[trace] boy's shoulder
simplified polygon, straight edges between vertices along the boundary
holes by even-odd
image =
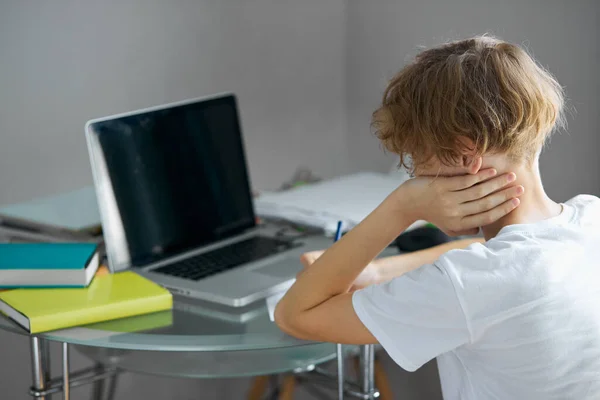
[[[574,197],[566,202],[564,204],[575,209],[576,213],[574,217],[575,222],[582,223],[584,226],[592,223],[600,223],[599,216],[600,218],[600,198],[593,195],[583,194]]]
[[[514,310],[525,304],[530,304],[549,295],[559,295],[564,285],[555,283],[584,276],[595,276],[591,271],[595,270],[600,250],[597,245],[600,241],[600,200],[597,196],[582,195],[565,202],[564,212],[555,220],[548,220],[533,224],[513,225],[509,226],[494,238],[484,243],[475,243],[464,249],[450,251],[441,256],[434,264],[444,272],[453,286],[469,320],[484,323],[493,315],[500,315],[510,310]]]
[[[483,243],[475,243],[464,249],[451,250],[440,257],[435,264],[446,271],[455,280],[461,282],[461,286],[467,282],[478,281],[481,285],[484,281],[509,283],[528,285],[526,277],[531,276],[535,282],[537,273],[544,274],[551,270],[559,260],[564,260],[564,255],[576,251],[589,251],[592,242],[600,241],[600,198],[590,195],[579,195],[564,203],[564,210],[560,216],[533,224],[511,225],[503,228],[497,236]]]
[[[489,246],[489,241],[482,243],[474,243],[465,248],[451,250],[445,253],[434,263],[447,270],[454,270],[459,269],[464,270],[475,269],[473,270],[484,269],[489,269],[490,266],[498,260],[502,258],[500,254]]]
[[[597,205],[600,204],[600,198],[594,195],[586,194],[581,194],[572,198],[565,203],[565,204],[569,204],[579,206]]]

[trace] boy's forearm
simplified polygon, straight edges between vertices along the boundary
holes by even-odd
[[[377,259],[372,262],[377,271],[377,283],[383,283],[400,276],[421,266],[426,264],[430,264],[437,260],[443,254],[454,249],[463,249],[474,243],[482,243],[486,240],[482,238],[468,238],[465,239],[453,241],[422,250],[404,254]]]
[[[366,218],[318,258],[311,267],[302,274],[280,302],[276,310],[276,316],[293,315],[313,308],[334,296],[347,292],[356,278],[370,262],[402,232],[413,222],[409,216],[403,213],[393,197],[389,197]]]

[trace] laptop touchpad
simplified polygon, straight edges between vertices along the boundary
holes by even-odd
[[[252,272],[273,277],[282,278],[294,278],[302,269],[301,263],[297,260],[291,258],[280,262],[266,265],[266,266],[258,268],[252,271]]]

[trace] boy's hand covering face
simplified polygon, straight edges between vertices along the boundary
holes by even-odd
[[[401,205],[400,212],[407,212],[416,220],[425,220],[436,225],[447,234],[453,236],[461,235],[476,234],[481,226],[490,224],[505,216],[520,205],[518,197],[524,193],[524,187],[512,184],[516,179],[515,173],[506,173],[496,177],[497,173],[494,169],[479,170],[478,174],[447,177],[419,177],[406,181],[393,194]]]

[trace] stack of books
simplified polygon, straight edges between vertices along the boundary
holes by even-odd
[[[163,313],[172,309],[172,295],[164,288],[131,271],[111,274],[103,263],[103,243],[94,191],[88,188],[62,195],[39,199],[26,203],[0,208],[0,311],[32,334],[84,325],[121,321],[131,318],[162,312],[160,321],[171,321]]]
[[[132,271],[127,271],[111,274],[104,266],[100,267],[98,245],[90,243],[1,243],[0,248],[0,289],[9,289],[0,291],[0,311],[32,334],[159,312],[172,309],[172,295],[167,290]]]

